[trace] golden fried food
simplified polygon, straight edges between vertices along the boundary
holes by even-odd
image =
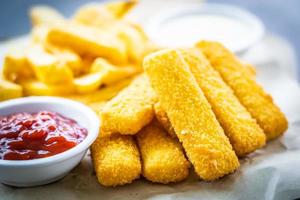
[[[32,25],[36,26],[39,25],[45,24],[48,25],[52,25],[58,23],[65,20],[64,18],[58,11],[51,7],[47,6],[35,6],[30,9],[30,14]]]
[[[191,71],[211,106],[219,122],[223,128],[232,145],[234,150],[239,157],[244,156],[263,146],[266,139],[263,131],[252,117],[245,107],[241,104],[229,86],[227,86],[218,73],[213,68],[201,52],[196,49],[188,49],[184,50],[180,50],[185,60],[189,65]]]
[[[101,117],[101,123],[102,121],[101,129],[103,132],[108,134],[110,133],[131,134],[131,135],[135,134],[143,127],[151,121],[154,115],[153,106],[156,100],[156,96],[151,88],[147,78],[144,74],[137,77],[128,87],[123,90],[115,97],[106,104],[103,110]]]
[[[141,70],[140,67],[132,65],[118,66],[114,65],[110,63],[106,60],[102,58],[96,58],[91,67],[90,72],[95,73],[95,72],[99,72],[103,74],[102,83],[107,85],[111,84],[115,82],[134,75],[142,71]]]
[[[256,70],[254,66],[248,63],[244,63],[244,65],[242,66],[244,66],[246,71],[249,71],[247,72],[251,75],[249,76],[255,77],[256,75]]]
[[[98,137],[96,141],[92,144],[91,151],[92,159],[94,167],[99,183],[105,186],[112,186],[123,185],[131,182],[139,177],[141,173],[141,164],[140,160],[139,151],[134,140],[132,136],[118,135],[114,135],[109,137]]]
[[[73,93],[74,93],[75,89],[73,84],[64,84],[48,85],[42,82],[35,80],[26,80],[26,81],[19,82],[23,88],[24,94],[26,96],[62,96],[69,95]]]
[[[128,59],[127,56],[126,48],[122,41],[118,38],[109,32],[101,29],[89,26],[73,23],[67,23],[51,27],[47,35],[47,41],[51,43],[62,47],[69,48],[81,55],[99,57],[103,57],[107,59],[116,64],[121,64],[126,63]]]
[[[67,63],[52,54],[48,53],[41,45],[32,45],[28,50],[27,57],[28,61],[32,68],[35,74],[39,81],[40,81],[47,84],[67,84],[72,82],[73,80],[73,75],[72,71],[67,65]]]
[[[91,3],[83,6],[77,11],[73,17],[73,20],[79,23],[96,26],[109,26],[116,21],[121,18],[128,13],[128,11],[134,7],[136,3],[136,1],[116,1],[118,2],[106,3],[108,4],[95,3]]]
[[[178,50],[163,50],[150,55],[145,58],[143,66],[153,88],[157,94],[160,102],[165,110],[178,137],[190,161],[193,165],[197,174],[204,180],[214,180],[234,171],[239,167],[239,161],[233,150],[231,145],[222,128],[219,124],[210,106],[203,93],[191,72],[188,65]]]
[[[150,124],[143,128],[137,135],[137,143],[139,147],[141,155],[142,161],[142,173],[145,178],[153,182],[163,183],[165,184],[173,182],[178,182],[183,180],[188,177],[189,171],[189,163],[185,157],[181,146],[178,140],[170,137],[168,133],[167,134],[155,119]]]
[[[21,79],[26,79],[34,77],[34,74],[26,56],[25,50],[23,50],[18,48],[16,49],[11,50],[11,52],[7,53],[4,58],[3,71],[3,77],[8,80],[11,81],[17,82]]]
[[[117,18],[121,18],[125,15],[136,5],[138,1],[136,0],[129,0],[125,1],[119,1],[108,3],[105,6],[107,10],[111,13]]]
[[[161,106],[160,102],[156,102],[158,103],[155,103],[154,108],[156,118],[163,128],[169,133],[172,138],[177,138],[176,134],[173,127],[172,126],[171,122],[170,122],[166,112],[165,111]]]
[[[219,72],[221,76],[224,80],[232,89],[239,100],[247,109],[250,113],[257,121],[257,122],[264,131],[266,135],[268,140],[274,139],[284,133],[288,126],[287,119],[273,101],[271,96],[266,93],[263,89],[253,78],[245,69],[236,57],[228,50],[219,43],[215,42],[202,41],[197,44],[197,47],[200,48],[210,62],[213,67]]]
[[[119,93],[119,92],[130,84],[132,80],[132,78],[128,78],[123,80],[122,80],[108,86],[102,87],[95,91],[91,93],[83,94],[79,94],[66,96],[66,97],[74,100],[79,101],[85,104],[89,104],[91,103],[98,102],[107,101],[111,99]]]
[[[23,93],[22,87],[19,85],[12,82],[6,80],[1,77],[0,78],[0,101],[2,101],[14,98],[22,97]]]
[[[102,83],[103,85],[103,78],[104,74],[100,72],[96,72],[92,73],[89,73],[74,79],[74,83],[73,81],[75,87],[76,93],[83,94],[89,93],[93,92],[99,88]]]
[[[101,85],[109,85],[138,73],[141,70],[137,67],[132,65],[124,66],[116,66],[111,64],[106,60],[102,58],[97,58],[92,64],[90,68],[89,73],[74,79],[74,83],[76,90],[76,92],[80,94],[84,94],[93,92],[98,89]]]

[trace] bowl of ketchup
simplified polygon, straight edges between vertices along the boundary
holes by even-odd
[[[9,185],[23,187],[42,185],[55,181],[63,177],[77,165],[78,165],[97,136],[99,129],[99,120],[96,114],[88,107],[80,103],[68,99],[53,97],[26,97],[23,98],[11,100],[0,103],[0,182]]]

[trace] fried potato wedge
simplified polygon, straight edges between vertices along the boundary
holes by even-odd
[[[106,86],[95,91],[91,93],[85,94],[79,94],[67,96],[67,98],[73,99],[74,100],[79,101],[85,104],[89,104],[91,103],[98,102],[107,101],[111,99],[119,93],[119,92],[130,84],[132,80],[132,78],[127,78],[108,86]]]
[[[29,63],[28,62],[25,52],[19,49],[14,49],[9,53],[5,55],[3,69],[3,75],[5,79],[15,82],[20,80],[21,79],[25,79],[30,78],[34,76],[33,71]]]
[[[75,14],[72,19],[77,22],[88,25],[104,26],[108,26],[118,19],[122,18],[125,15],[136,5],[137,1],[119,1],[117,2],[109,3],[105,4],[97,3],[91,3],[81,7]]]
[[[121,18],[125,16],[138,2],[137,0],[129,0],[127,1],[118,1],[110,3],[105,4],[105,8],[115,17],[117,18]]]
[[[106,60],[102,58],[97,58],[92,65],[90,70],[91,70],[92,73],[97,72],[99,72],[103,74],[104,75],[102,80],[103,84],[104,84],[108,85],[120,80],[128,77],[138,73],[139,71],[140,73],[142,69],[136,66],[131,65],[125,66],[117,66],[113,65]]]
[[[73,50],[79,54],[85,56],[102,57],[106,58],[112,62],[116,64],[120,64],[127,63],[127,55],[126,48],[122,41],[109,32],[101,29],[74,23],[69,24],[61,25],[50,28],[47,37],[47,41],[54,44],[64,47],[69,48]]]
[[[74,21],[81,24],[96,26],[101,27],[107,27],[109,26],[116,21],[115,17],[113,16],[111,12],[104,7],[103,4],[96,3],[92,3],[81,7],[75,14],[72,19]]]
[[[119,23],[113,27],[117,30],[114,31],[116,31],[118,36],[125,44],[127,49],[128,57],[131,62],[140,64],[142,62],[146,49],[146,45],[148,41],[143,34],[133,26],[130,25],[125,23]]]
[[[100,87],[101,84],[103,84],[103,76],[105,76],[106,75],[100,72],[94,72],[96,73],[92,73],[84,75],[78,78],[75,78],[74,81],[75,88],[77,93],[82,94],[92,92],[96,90]]]
[[[66,62],[51,54],[45,51],[42,46],[38,45],[33,45],[28,51],[27,55],[28,61],[32,67],[35,74],[38,79],[39,80],[47,84],[52,84],[71,83],[73,79],[73,75],[71,69],[68,67]]]
[[[22,87],[19,85],[9,81],[5,80],[2,78],[0,78],[0,101],[2,101],[14,98],[22,97],[23,93]]]
[[[62,96],[69,95],[73,93],[74,93],[74,86],[70,84],[49,85],[48,85],[42,82],[35,80],[26,80],[28,81],[21,82],[21,84],[23,87],[24,91],[24,95],[29,96]]]
[[[58,23],[59,23],[62,21],[64,21],[64,16],[59,13],[58,11],[51,7],[43,5],[38,5],[40,6],[34,6],[34,7],[30,9],[30,15],[31,21],[33,26],[44,24],[51,25]]]

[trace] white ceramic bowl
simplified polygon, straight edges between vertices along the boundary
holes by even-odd
[[[152,40],[163,47],[190,47],[200,40],[215,40],[223,43],[223,44],[234,52],[241,54],[247,50],[256,43],[261,40],[265,32],[264,26],[260,19],[248,11],[238,7],[225,4],[209,3],[198,4],[198,3],[190,5],[172,8],[168,8],[168,10],[164,10],[153,17],[151,17],[145,25],[145,30]],[[186,19],[191,19],[188,17],[198,16],[208,16],[215,16],[234,21],[246,28],[247,31],[243,31],[242,33],[238,32],[238,27],[230,27],[230,31],[235,31],[240,37],[227,40],[223,38],[224,34],[224,29],[216,27],[218,25],[214,25],[215,20],[208,24],[214,27],[215,32],[205,36],[197,35],[196,29],[200,31],[206,28],[195,25],[193,26],[186,26],[187,23],[183,24],[177,22]],[[168,33],[167,28],[171,24],[173,24],[174,30],[172,29],[171,33]],[[174,37],[174,32],[181,32],[178,36]],[[187,33],[192,34],[188,38]]]
[[[50,97],[28,97],[12,100],[11,100],[0,103],[0,115],[7,115],[19,112],[36,112],[44,110],[49,111],[53,111],[61,114],[66,117],[76,120],[77,123],[88,130],[88,135],[83,141],[76,146],[62,153],[50,157],[37,159],[20,161],[0,160],[0,182],[6,184],[14,186],[23,187],[42,185],[55,181],[63,177],[81,161],[87,151],[98,135],[99,125],[99,120],[96,114],[88,107],[80,103],[62,98]]]

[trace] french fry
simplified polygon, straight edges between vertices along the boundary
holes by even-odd
[[[141,171],[141,166],[139,154],[139,151],[134,140],[132,136],[118,135],[114,135],[109,137],[98,137],[96,141],[92,144],[91,149],[91,153],[94,167],[99,183],[105,186],[114,186],[127,184],[140,177]]]
[[[121,1],[117,2],[109,3],[105,4],[93,3],[83,6],[77,11],[76,12],[72,19],[76,22],[88,25],[92,25],[101,27],[105,26],[105,27],[109,26],[116,21],[121,18],[132,8],[136,5],[136,1]]]
[[[103,82],[103,76],[106,75],[100,72],[93,72],[95,73],[90,73],[74,79],[74,84],[76,92],[80,94],[84,94],[92,92],[98,89]]]
[[[74,86],[71,84],[66,84],[52,85],[48,85],[42,82],[35,80],[27,80],[20,83],[22,86],[24,91],[24,95],[27,96],[61,96],[70,95],[70,94],[74,93]]]
[[[124,42],[127,48],[128,55],[129,59],[131,62],[141,64],[143,58],[145,54],[146,49],[146,45],[149,39],[145,39],[145,36],[141,34],[141,32],[134,27],[136,26],[132,26],[129,24],[121,23],[117,23],[113,28],[115,28],[116,33],[120,39]]]
[[[267,141],[278,137],[284,133],[288,126],[287,119],[273,101],[271,96],[266,93],[263,89],[253,78],[234,55],[228,50],[219,43],[215,42],[201,41],[196,46],[203,52],[210,62],[213,67],[219,72],[221,76],[224,80],[232,89],[239,100],[247,109],[260,126],[264,131],[267,137]]]
[[[171,122],[170,122],[166,112],[165,111],[161,106],[160,102],[156,102],[154,106],[154,110],[155,112],[156,118],[161,125],[168,133],[173,138],[177,138],[174,128],[172,126]]]
[[[139,1],[135,0],[129,0],[125,1],[118,1],[110,3],[105,4],[106,9],[111,13],[117,18],[121,18],[127,14],[137,3]]]
[[[252,117],[245,107],[241,104],[229,86],[228,87],[219,74],[213,68],[202,53],[196,49],[187,49],[183,50],[180,50],[191,71],[211,106],[218,120],[230,141],[236,154],[240,157],[244,156],[252,152],[261,147],[265,144],[266,137],[263,131]]]
[[[80,94],[66,96],[66,97],[74,100],[79,101],[85,104],[90,104],[96,102],[108,101],[118,94],[119,92],[130,84],[132,80],[132,78],[129,78],[122,80],[111,85],[100,88],[94,92],[86,94]]]
[[[23,93],[22,87],[19,85],[9,81],[5,80],[4,79],[0,77],[0,101],[2,101],[14,98],[22,97]]]
[[[41,6],[34,6],[34,7],[30,9],[30,13],[31,21],[33,25],[34,26],[43,24],[50,25],[56,24],[61,22],[65,20],[64,18],[58,11],[51,7],[43,5],[39,5]]]
[[[23,50],[19,49],[15,49],[5,55],[4,60],[3,70],[3,74],[4,78],[10,81],[17,82],[21,80],[19,79],[26,79],[34,77],[34,74],[32,69],[27,59],[26,54]]]
[[[28,50],[27,59],[28,61],[32,67],[35,74],[38,79],[39,80],[47,84],[54,84],[71,83],[73,79],[73,75],[71,70],[67,65],[67,63],[52,54],[49,53],[44,50],[42,46],[38,45],[34,45]]]
[[[91,26],[104,27],[108,27],[114,23],[116,22],[116,18],[109,10],[105,8],[103,4],[93,3],[92,3],[81,7],[78,11],[76,11],[74,17],[73,15],[72,19],[74,22],[82,24]]]
[[[134,75],[141,71],[142,69],[136,66],[131,65],[121,66],[116,66],[110,63],[106,60],[102,58],[97,58],[93,63],[90,70],[91,73],[99,72],[103,74],[104,74],[102,81],[104,85],[105,84],[108,85],[120,80]]]
[[[165,184],[173,182],[178,182],[183,180],[188,177],[189,171],[189,167],[190,165],[184,155],[183,150],[178,140],[170,137],[163,129],[155,119],[150,124],[143,128],[136,136],[138,145],[140,150],[142,161],[142,173],[145,178],[153,182],[163,183]]]
[[[194,167],[196,172],[202,179],[210,181],[221,177],[236,170],[239,166],[239,161],[233,150],[231,145],[222,128],[219,124],[209,104],[190,70],[188,65],[178,50],[162,50],[147,56],[144,61],[143,66],[153,88],[158,96],[159,101],[166,112],[169,118],[177,136],[182,144],[187,156]]]
[[[61,25],[50,28],[47,37],[47,41],[56,45],[72,49],[74,51],[79,54],[84,56],[103,57],[107,59],[115,64],[123,64],[127,62],[127,55],[126,48],[123,43],[116,37],[109,32],[101,29],[87,26],[73,23]]]
[[[115,97],[106,104],[101,115],[101,131],[105,134],[117,133],[124,134],[128,134],[132,135],[137,133],[140,129],[150,122],[154,116],[153,106],[156,100],[156,95],[152,90],[147,78],[144,74],[137,77],[128,87],[124,89]]]

